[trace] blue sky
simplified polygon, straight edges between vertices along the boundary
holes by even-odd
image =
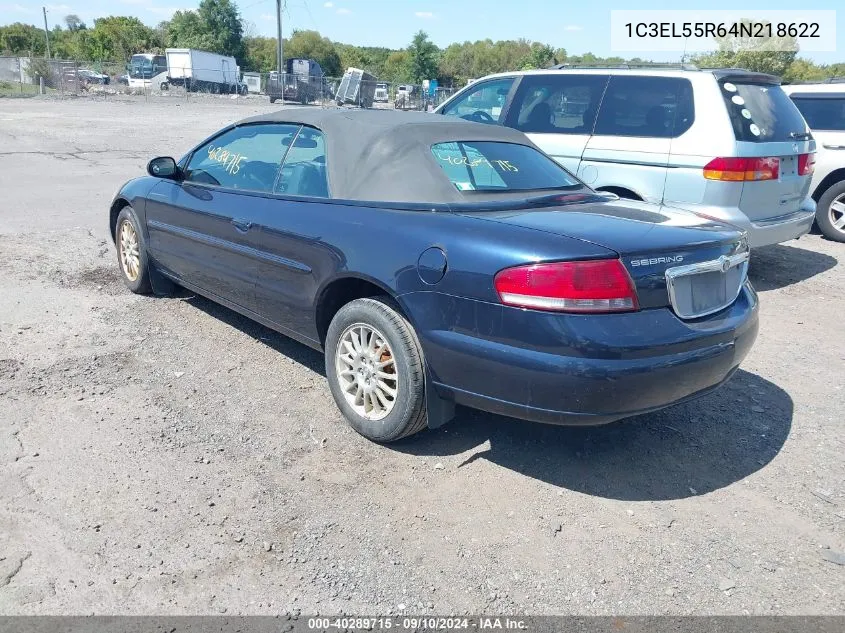
[[[435,43],[441,46],[457,41],[490,38],[494,40],[525,38],[565,48],[572,55],[590,51],[598,55],[612,55],[609,35],[610,9],[737,9],[736,3],[703,1],[683,5],[675,1],[641,0],[634,6],[621,0],[568,3],[560,0],[519,0],[515,2],[500,0],[287,0],[283,26],[286,37],[293,28],[318,30],[333,40],[361,45],[379,45],[397,48],[406,46],[416,31],[422,29],[428,32]],[[195,8],[199,0],[53,0],[47,4],[49,25],[60,22],[67,13],[76,13],[87,23],[92,23],[94,18],[109,15],[134,15],[151,26],[168,17],[176,10]],[[255,34],[275,35],[275,0],[238,0],[243,19],[253,25]],[[0,0],[0,24],[19,21],[42,25],[41,4],[28,0]],[[845,9],[837,14],[837,52],[808,53],[804,56],[823,63],[845,60]],[[755,3],[749,0],[741,6],[753,17],[754,8],[794,10],[802,3],[791,0],[769,0]],[[804,9],[836,9],[840,1],[828,0],[811,0]],[[657,60],[677,60],[677,55],[667,53],[637,54]]]

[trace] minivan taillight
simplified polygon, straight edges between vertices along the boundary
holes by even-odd
[[[632,311],[638,309],[637,296],[632,279],[619,259],[545,263],[524,265],[502,270],[495,276],[494,287],[504,305],[542,310],[583,313],[598,313]]]
[[[720,157],[712,160],[704,166],[703,171],[705,179],[725,181],[756,181],[778,179],[780,160],[776,157],[760,157],[750,158],[728,157]]]
[[[815,153],[799,154],[798,161],[798,175],[810,175],[814,172],[815,160]]]

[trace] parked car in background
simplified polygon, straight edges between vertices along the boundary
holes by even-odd
[[[78,69],[76,73],[79,81],[87,85],[108,85],[110,82],[110,78],[108,74],[99,73],[89,69]]]
[[[747,279],[749,249],[743,232],[730,224],[689,213],[596,193],[539,150],[520,131],[423,113],[290,107],[241,121],[214,133],[177,162],[168,156],[151,160],[147,176],[129,181],[112,201],[108,219],[124,281],[132,292],[145,293],[173,281],[325,353],[326,377],[337,406],[354,429],[372,441],[389,442],[450,420],[456,403],[527,420],[561,424],[596,425],[664,407],[705,393],[729,379],[754,343],[758,326],[757,297]],[[267,388],[284,376],[266,375]]]
[[[736,225],[747,231],[752,248],[799,238],[810,230],[815,216],[815,201],[809,196],[816,145],[799,111],[782,90],[777,77],[735,69],[701,70],[686,66],[673,68],[563,68],[498,74],[473,82],[437,108],[436,112],[486,123],[497,123],[523,131],[542,149],[592,187],[624,197],[689,209]]]
[[[836,241],[845,242],[845,80],[833,81],[825,83],[790,85],[783,88],[798,107],[811,129],[817,144],[815,171],[811,187],[812,196],[817,201],[816,224],[825,236]]]
[[[128,86],[130,78],[128,73],[119,76],[117,80],[119,84]]]

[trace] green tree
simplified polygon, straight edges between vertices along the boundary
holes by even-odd
[[[18,22],[7,26],[0,27],[0,50],[6,54],[40,55],[44,55],[46,51],[45,44],[45,38],[43,30],[37,29],[35,26]]]
[[[244,69],[261,72],[269,72],[276,69],[276,57],[277,39],[268,37],[256,36],[245,38],[244,40],[246,60]]]
[[[531,47],[530,53],[524,59],[521,65],[521,69],[525,70],[536,69],[544,69],[556,63],[555,54],[554,50],[551,46],[535,43]]]
[[[409,62],[409,73],[411,80],[415,83],[420,83],[424,80],[429,79],[434,79],[438,77],[438,48],[429,40],[428,36],[424,31],[420,30],[415,35],[411,44],[408,48]]]
[[[835,63],[826,67],[825,70],[829,77],[845,77],[845,63]]]
[[[235,57],[240,65],[246,65],[246,50],[243,35],[243,24],[236,4],[228,0],[202,0],[196,11],[188,10],[175,12],[170,21],[160,26],[166,34],[166,44],[171,47],[194,48]]]
[[[390,53],[385,61],[383,73],[380,77],[392,83],[406,83],[411,81],[409,71],[409,55],[407,51],[395,51]]]
[[[176,11],[173,15],[170,21],[164,24],[164,30],[166,34],[166,44],[170,47],[200,48],[206,43],[202,41],[203,31],[203,26],[197,12],[192,10],[187,10],[183,11]]]
[[[692,61],[701,67],[733,67],[780,76],[784,75],[797,56],[797,48],[796,37],[777,37],[753,38],[728,34],[724,37],[717,38],[718,50],[714,52],[701,55],[693,56]],[[749,23],[751,20],[742,20],[737,24]]]
[[[159,50],[163,44],[158,34],[135,17],[119,16],[112,16],[96,19],[92,28],[82,28],[78,24],[76,30],[64,30],[57,26],[50,32],[51,46],[57,57],[83,60],[125,62],[135,52]]]
[[[82,30],[86,29],[85,23],[80,19],[78,15],[74,14],[70,14],[64,17],[64,21],[66,25],[68,30],[72,33]]]
[[[793,83],[824,80],[828,76],[826,68],[818,66],[809,60],[801,58],[796,58],[789,66],[786,70],[783,76],[783,81],[787,83]]]
[[[296,58],[312,59],[320,64],[325,74],[332,76],[338,76],[341,72],[341,59],[331,40],[321,36],[318,32],[311,30],[295,30],[290,39],[285,43],[284,50],[285,59]]]
[[[200,21],[204,40],[207,44],[207,50],[234,57],[240,61],[243,60],[245,51],[243,41],[243,24],[236,4],[228,0],[201,0],[197,11]]]

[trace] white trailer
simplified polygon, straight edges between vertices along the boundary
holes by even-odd
[[[167,59],[168,77],[168,83],[184,86],[187,90],[220,93],[246,93],[246,86],[240,82],[240,70],[233,57],[195,49],[179,48],[167,48],[165,54]]]

